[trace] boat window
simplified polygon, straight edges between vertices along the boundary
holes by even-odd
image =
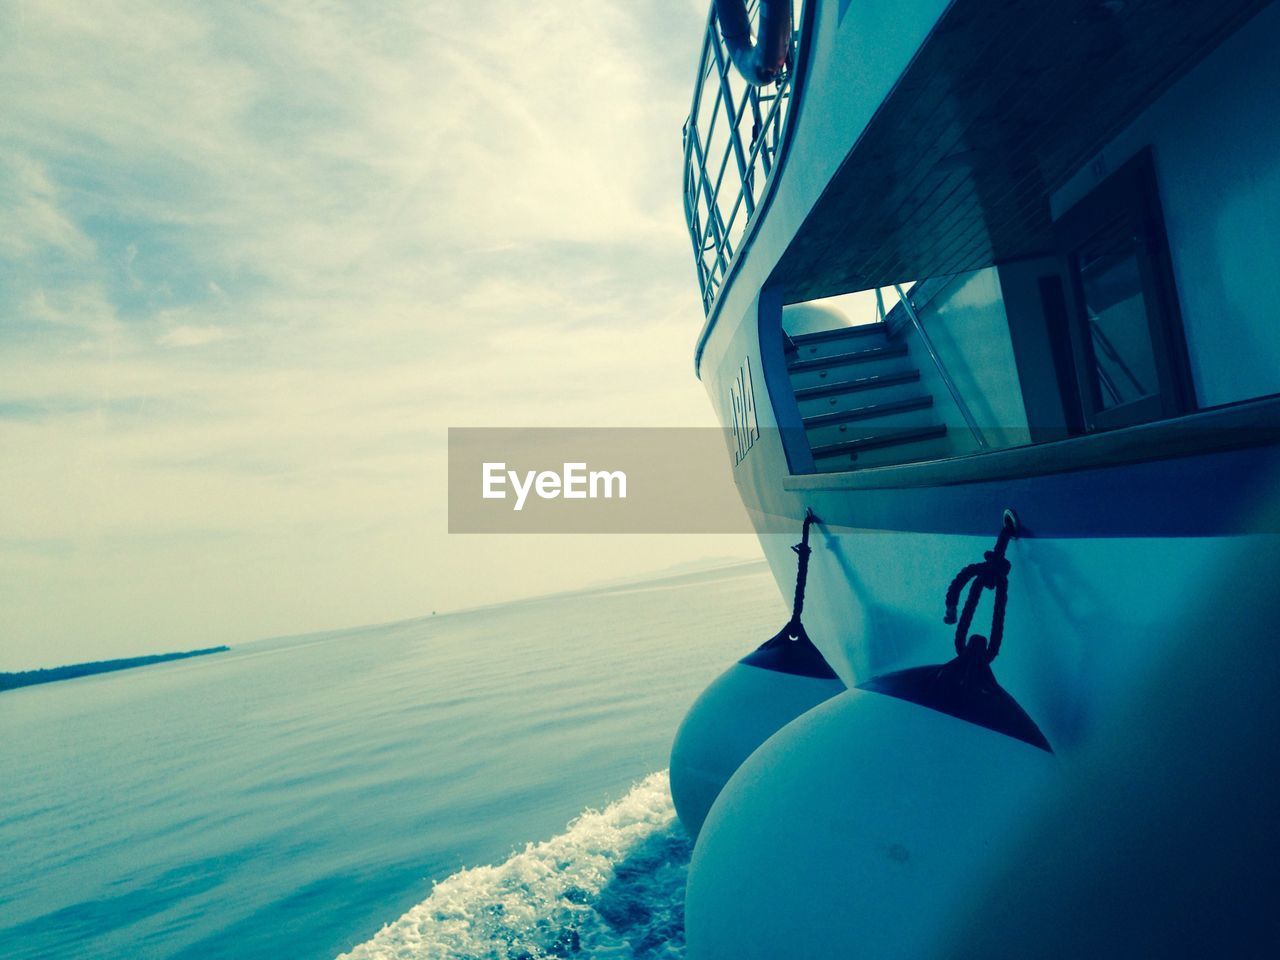
[[[1143,153],[1115,172],[1061,218],[1056,228],[1065,263],[1069,317],[1078,395],[1067,403],[1079,407],[1084,430],[1095,431],[1175,416],[1191,408],[1186,354],[1150,155]]]
[[[1087,344],[1090,360],[1090,386],[1095,405],[1100,409],[1109,409],[1159,394],[1159,388],[1153,347],[1147,323],[1147,304],[1144,297],[1139,260],[1139,242],[1121,221],[1117,227],[1086,246],[1077,257],[1081,296],[1088,331]]]

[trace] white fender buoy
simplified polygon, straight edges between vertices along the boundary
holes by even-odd
[[[734,772],[762,743],[794,719],[847,688],[827,666],[827,675],[809,675],[785,672],[751,664],[746,657],[719,676],[695,701],[676,734],[670,761],[670,785],[676,812],[690,836],[696,839],[711,805]]]
[[[688,960],[827,960],[834,957],[945,958],[948,954],[947,933],[958,920],[952,909],[1003,866],[1017,840],[1021,812],[1035,803],[1055,774],[1054,755],[1024,741],[901,699],[863,690],[850,690],[820,705],[773,736],[746,760],[722,791],[705,823],[690,866],[686,902],[686,938]]]
[[[1010,566],[1005,550],[1017,530],[1017,518],[1007,510],[995,548],[959,572],[947,590],[945,622],[956,623],[956,657],[946,664],[911,668],[880,676],[817,707],[779,731],[740,766],[711,808],[691,862],[686,899],[686,936],[688,960],[810,960],[854,956],[941,960],[954,954],[954,937],[966,919],[956,911],[1014,856],[1026,812],[1037,808],[1057,769],[1049,743],[1036,724],[996,680],[990,666],[1001,647]],[[991,640],[968,631],[984,589],[995,593]],[[971,589],[957,618],[960,596],[967,584]]]
[[[677,814],[689,835],[696,839],[709,809],[723,787],[744,760],[773,734],[795,718],[847,688],[808,638],[800,619],[809,552],[808,531],[815,519],[810,511],[805,518],[801,543],[794,548],[800,557],[793,617],[778,634],[723,673],[702,692],[683,720],[673,743],[670,764],[670,787]]]

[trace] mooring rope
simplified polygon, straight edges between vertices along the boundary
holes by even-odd
[[[811,525],[818,519],[811,509],[807,509],[802,528],[802,539],[799,544],[793,545],[792,549],[798,556],[798,568],[792,615],[788,626],[800,624],[804,601],[809,560],[812,550],[808,544]]]
[[[982,656],[987,664],[993,661],[999,653],[1002,642],[1008,594],[1008,576],[1012,567],[1005,555],[1009,540],[1017,534],[1017,521],[1012,511],[1005,510],[1001,530],[993,550],[984,552],[984,560],[964,567],[953,579],[946,593],[944,623],[949,624],[956,623],[955,648],[958,655],[963,655],[967,651],[976,656]],[[994,590],[994,605],[990,638],[967,635],[984,589]],[[957,623],[957,608],[960,594],[966,584],[971,582],[970,588]]]

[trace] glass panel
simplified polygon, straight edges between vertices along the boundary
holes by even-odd
[[[1107,409],[1157,394],[1159,387],[1154,349],[1152,344],[1141,277],[1139,240],[1119,224],[1120,229],[1112,230],[1083,247],[1077,258],[1093,363],[1092,378],[1095,397],[1100,408]]]

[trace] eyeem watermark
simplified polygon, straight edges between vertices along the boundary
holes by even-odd
[[[621,470],[588,470],[586,462],[564,462],[560,473],[553,470],[530,470],[522,472],[507,469],[506,462],[486,462],[482,466],[482,498],[487,499],[509,499],[509,493],[514,494],[513,511],[522,511],[531,492],[544,501],[562,498],[568,500],[603,499],[627,499],[627,475]]]
[[[733,437],[730,431],[713,428],[450,428],[448,432],[448,521],[451,534],[562,533],[669,533],[750,532],[754,529],[734,480]],[[781,453],[769,434],[755,441],[751,456],[759,459],[770,446]]]

